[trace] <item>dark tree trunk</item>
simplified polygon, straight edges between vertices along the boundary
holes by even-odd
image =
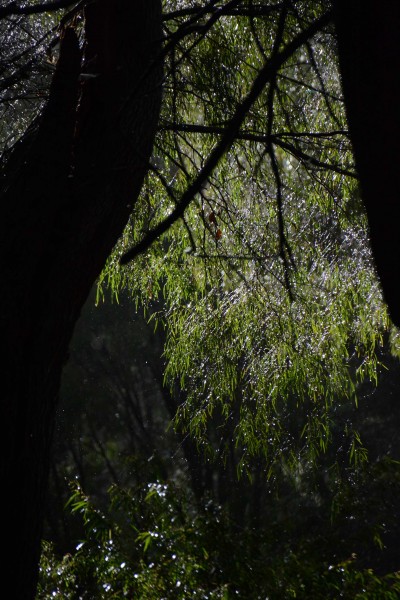
[[[98,0],[87,8],[85,18],[86,41],[83,58],[74,29],[67,29],[63,35],[60,57],[51,88],[49,102],[42,116],[18,145],[1,169],[1,237],[3,244],[0,258],[2,290],[0,300],[1,338],[6,355],[3,361],[1,416],[1,475],[3,504],[3,581],[12,587],[7,597],[26,600],[34,597],[36,584],[45,491],[47,482],[53,423],[62,366],[65,361],[74,325],[91,288],[126,223],[143,182],[155,135],[161,98],[161,0]],[[89,70],[96,77],[84,77]]]
[[[400,327],[400,176],[400,1],[382,2],[378,0],[335,0],[335,16],[343,90],[349,126],[362,193],[368,216],[372,248],[378,273],[392,319],[396,325]]]

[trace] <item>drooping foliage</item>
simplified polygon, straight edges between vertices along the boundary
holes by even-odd
[[[335,407],[346,401],[356,402],[358,382],[377,379],[377,352],[391,328],[373,268],[365,215],[360,201],[342,101],[333,28],[326,24],[311,34],[306,32],[331,9],[328,2],[262,3],[230,1],[208,3],[204,9],[192,3],[166,3],[164,17],[167,64],[162,117],[153,157],[153,165],[130,223],[99,283],[117,290],[126,285],[150,311],[155,299],[162,301],[153,317],[162,321],[167,328],[166,357],[166,381],[172,385],[178,380],[187,397],[177,413],[176,424],[207,445],[210,417],[217,415],[229,426],[242,455],[242,468],[255,455],[264,455],[270,468],[279,456],[296,463],[300,456],[314,458],[329,444]],[[126,267],[118,267],[118,256],[130,247],[152,237],[158,225],[180,209],[180,200],[193,181],[200,182],[193,200],[165,233]],[[199,179],[216,149],[230,131],[234,140],[206,180]],[[346,425],[348,455],[352,458],[363,456],[360,440],[350,423]],[[238,119],[241,107],[253,93],[259,72],[268,72],[265,83],[245,115]]]
[[[110,285],[115,292],[126,285],[145,306],[162,297],[163,307],[156,317],[168,325],[166,380],[171,384],[179,380],[187,395],[177,417],[178,424],[205,442],[209,417],[216,413],[235,422],[235,438],[244,455],[265,454],[270,462],[285,448],[296,461],[300,449],[313,457],[328,444],[333,403],[355,399],[357,383],[364,378],[376,379],[376,351],[390,327],[372,266],[366,221],[359,196],[342,101],[333,26],[324,21],[313,35],[305,32],[331,9],[329,1],[266,3],[236,0],[199,4],[169,1],[164,3],[165,56],[167,61],[162,115],[152,163],[140,200],[132,215],[131,222],[102,276],[99,286]],[[22,16],[0,22],[9,43],[2,48],[5,89],[2,99],[5,147],[18,137],[19,132],[40,108],[57,51],[51,36],[61,18],[57,13],[33,18]],[[118,267],[120,253],[139,242],[179,206],[181,196],[207,163],[211,152],[230,130],[234,141],[211,174],[202,182],[182,218],[127,267]],[[271,70],[262,89],[239,123],[236,115],[259,74],[270,63]],[[358,439],[349,427],[349,450],[353,455]],[[286,415],[297,406],[296,428],[289,423]]]
[[[99,293],[108,286],[117,294],[127,287],[157,325],[166,329],[166,383],[183,401],[176,417],[177,430],[192,434],[200,444],[233,464],[240,455],[239,471],[263,477],[264,469],[285,484],[290,476],[299,486],[286,519],[272,517],[272,507],[283,512],[283,503],[272,502],[257,515],[270,518],[259,531],[246,513],[248,529],[239,530],[232,514],[210,503],[204,514],[185,489],[181,495],[170,481],[148,481],[131,493],[114,487],[109,512],[103,515],[77,487],[72,502],[74,513],[83,515],[86,542],[60,562],[48,546],[42,558],[41,597],[106,597],[130,595],[141,597],[250,597],[269,592],[271,597],[397,597],[398,577],[381,578],[363,567],[371,557],[366,556],[359,565],[351,553],[361,541],[347,534],[353,525],[379,544],[387,513],[396,514],[395,503],[376,518],[372,532],[363,525],[380,505],[380,490],[368,488],[368,482],[384,483],[388,497],[397,488],[398,466],[371,468],[361,485],[353,483],[364,474],[356,469],[365,452],[348,407],[357,404],[359,383],[377,380],[381,346],[387,343],[390,325],[373,269],[365,215],[360,201],[342,103],[333,27],[329,23],[330,2],[256,2],[249,0],[211,0],[206,3],[164,1],[165,54],[167,62],[162,113],[151,168],[128,227],[100,279]],[[42,30],[35,19],[24,43],[35,60],[27,80],[16,62],[10,73],[18,73],[12,97],[1,96],[8,124],[2,139],[6,146],[13,142],[42,105],[53,54],[43,63]],[[340,452],[356,464],[339,494],[340,479],[333,470],[320,469],[332,489],[323,500],[314,498],[304,530],[312,522],[322,501],[338,506],[332,528],[290,537],[287,530],[302,521],[292,517],[300,496],[309,500],[313,493],[305,489],[309,463],[340,438]],[[145,239],[154,243],[127,266],[119,267],[120,255]],[[173,225],[159,238],[156,228],[168,218]],[[191,185],[195,193],[183,210],[182,199]],[[13,106],[19,117],[8,142]],[[339,557],[330,558],[327,548],[337,544]],[[102,453],[102,437],[94,430],[93,438]],[[116,456],[123,445],[118,439],[113,448]],[[233,438],[238,454],[230,457]],[[217,481],[224,473],[209,470]],[[213,156],[216,168],[207,169]],[[250,490],[254,500],[259,490]]]

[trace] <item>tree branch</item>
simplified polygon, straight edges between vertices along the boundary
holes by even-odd
[[[293,299],[289,275],[289,260],[293,263],[292,253],[286,235],[284,223],[283,209],[282,188],[282,182],[277,160],[272,140],[272,134],[274,114],[274,97],[276,88],[277,76],[276,71],[270,82],[267,103],[267,137],[268,141],[266,146],[270,159],[272,171],[275,179],[277,192],[276,195],[279,237],[280,243],[280,257],[283,263],[285,286],[289,294],[291,303]],[[280,15],[278,23],[278,27],[272,51],[272,57],[276,57],[283,38],[288,10],[287,2],[285,2]]]
[[[38,14],[63,9],[78,3],[78,0],[54,0],[49,2],[32,5],[21,5],[20,3],[15,1],[11,2],[5,7],[0,7],[0,19],[17,15],[25,15]]]
[[[161,130],[186,132],[190,133],[211,134],[221,135],[225,132],[226,128],[222,126],[214,125],[204,125],[181,123],[175,123],[167,122],[159,128]],[[285,132],[283,131],[272,134],[272,139],[274,143],[279,143],[280,138],[317,138],[325,139],[340,135],[348,137],[348,131],[343,129],[335,130],[323,132],[297,132],[293,131]],[[266,135],[241,130],[237,134],[237,139],[259,142],[266,142]]]
[[[249,7],[243,7],[231,8],[208,6],[207,7],[201,6],[186,8],[163,14],[163,21],[170,21],[182,17],[194,15],[196,19],[200,12],[203,14],[212,14],[218,11],[225,16],[232,16],[255,17],[266,16],[282,8],[282,4],[278,3],[270,6],[261,5]]]
[[[357,174],[353,171],[346,169],[334,164],[324,162],[305,152],[293,144],[281,138],[307,138],[326,139],[330,137],[341,135],[348,136],[347,130],[335,130],[327,132],[281,132],[269,135],[243,131],[238,131],[234,139],[263,143],[267,144],[270,142],[291,154],[298,159],[322,169],[332,171],[342,175],[357,179]],[[161,127],[161,129],[175,131],[179,131],[191,133],[210,134],[222,135],[226,132],[226,127],[216,126],[210,126],[187,124],[172,124]]]
[[[183,194],[179,203],[173,211],[157,226],[146,235],[144,239],[122,256],[120,260],[120,264],[126,264],[148,249],[150,245],[171,227],[183,215],[193,198],[200,190],[205,181],[209,178],[225,153],[229,150],[236,138],[237,134],[249,111],[259,97],[267,83],[271,81],[279,69],[305,42],[330,23],[332,18],[332,13],[328,11],[301,32],[278,53],[267,62],[258,74],[253,83],[251,90],[237,108],[219,142],[210,153],[208,160],[195,179]]]

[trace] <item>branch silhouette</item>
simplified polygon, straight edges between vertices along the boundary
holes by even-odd
[[[39,14],[45,12],[54,11],[71,6],[78,3],[78,0],[54,0],[49,2],[32,5],[28,5],[17,2],[11,2],[6,6],[0,8],[0,19],[5,18],[10,16]]]
[[[248,94],[238,106],[233,116],[229,122],[220,140],[211,152],[207,161],[196,177],[183,194],[175,209],[164,220],[151,230],[147,234],[139,243],[122,255],[120,262],[121,266],[127,264],[140,254],[148,250],[152,243],[168,230],[182,216],[194,197],[201,189],[205,181],[209,178],[221,159],[233,144],[242,125],[249,111],[262,92],[265,87],[275,76],[280,67],[306,42],[330,23],[332,19],[332,12],[328,11],[312,23],[300,33],[279,52],[275,54],[265,64],[256,77]]]

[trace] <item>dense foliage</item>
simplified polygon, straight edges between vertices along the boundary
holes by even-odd
[[[115,292],[128,285],[134,296],[151,309],[153,299],[161,300],[162,308],[152,315],[167,325],[166,358],[166,379],[172,386],[178,380],[187,397],[177,413],[176,423],[206,444],[209,420],[215,414],[221,415],[241,450],[244,468],[252,455],[263,455],[271,468],[277,455],[295,463],[303,456],[313,458],[329,444],[331,420],[337,404],[356,400],[357,384],[364,379],[377,379],[377,352],[391,327],[373,269],[368,243],[366,220],[360,203],[346,128],[333,34],[329,26],[304,41],[304,30],[329,8],[326,2],[267,4],[228,2],[217,8],[202,11],[169,4],[165,19],[168,52],[163,112],[151,171],[129,227],[103,275],[99,286],[110,285]],[[128,267],[117,267],[119,252],[149,235],[176,208],[185,189],[207,165],[211,153],[225,133],[236,126],[237,111],[247,94],[251,94],[257,73],[291,44],[295,47],[278,71],[272,75],[235,132],[235,142],[206,179],[181,219]],[[347,428],[349,455],[354,459],[361,444],[351,426]]]
[[[138,598],[151,600],[165,598],[200,598],[204,599],[257,598],[285,599],[296,598],[335,599],[339,598],[358,599],[365,598],[396,599],[400,591],[399,574],[379,576],[370,568],[361,568],[355,548],[366,544],[371,531],[350,532],[349,521],[357,504],[354,492],[350,487],[344,490],[332,522],[326,521],[318,536],[308,533],[305,511],[294,520],[302,533],[292,531],[293,519],[277,520],[272,507],[268,529],[242,529],[230,521],[225,511],[209,501],[200,513],[186,491],[182,492],[173,485],[155,482],[130,491],[111,487],[109,505],[105,513],[97,510],[76,484],[70,501],[73,512],[80,514],[85,524],[85,537],[73,555],[67,554],[60,560],[54,554],[51,545],[45,544],[41,565],[41,582],[38,598],[88,599],[101,598]],[[398,469],[388,464],[379,466],[372,475],[378,477],[381,487],[387,477],[395,476],[397,492],[400,484]],[[364,489],[359,485],[357,492],[359,499]],[[340,540],[347,528],[347,541]],[[321,509],[312,516],[322,517]]]
[[[333,27],[326,16],[331,7],[327,0],[303,1],[210,0],[200,4],[190,0],[164,0],[165,72],[163,107],[152,162],[129,225],[100,277],[96,299],[101,302],[111,290],[116,302],[128,293],[150,323],[151,331],[138,316],[118,322],[103,316],[114,338],[90,318],[89,348],[76,350],[65,373],[47,521],[44,547],[38,598],[317,598],[397,598],[400,591],[396,545],[400,478],[395,429],[393,392],[380,383],[384,369],[396,372],[397,333],[392,328],[373,268],[366,219],[359,194],[342,99]],[[0,53],[2,146],[6,151],[41,110],[57,55],[56,27],[70,21],[79,31],[82,14],[73,12],[68,21],[60,21],[60,14],[18,15],[0,21],[5,43]],[[58,506],[68,495],[73,517],[61,517]],[[131,248],[139,248],[135,259],[122,267],[119,258]],[[73,479],[72,492],[64,488],[64,478]],[[129,325],[135,333],[121,345]]]

